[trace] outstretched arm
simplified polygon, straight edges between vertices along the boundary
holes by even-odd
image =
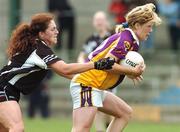
[[[50,65],[50,66],[54,71],[60,75],[70,75],[79,73],[84,72],[88,70],[90,70],[94,68],[94,64],[93,62],[85,63],[72,63],[68,64],[61,60],[59,61],[57,61],[57,62]]]
[[[87,71],[92,69],[103,70],[107,69],[111,69],[115,62],[115,60],[111,58],[105,58],[101,59],[95,62],[81,63],[72,63],[68,64],[61,60],[54,63],[48,66],[51,68],[58,74],[65,77],[72,78],[73,74],[75,74]]]

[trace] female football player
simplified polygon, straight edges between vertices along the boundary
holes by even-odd
[[[46,75],[49,68],[53,69],[56,73],[60,75],[68,78],[72,78],[72,74],[83,72],[94,68],[99,69],[110,69],[115,61],[109,58],[105,58],[98,61],[82,64],[74,63],[68,64],[56,56],[53,52],[50,47],[55,44],[56,44],[57,40],[58,31],[52,15],[47,13],[41,13],[33,16],[30,24],[22,23],[14,30],[10,39],[9,46],[7,50],[9,57],[10,61],[4,68],[0,70],[0,132],[6,131],[13,132],[23,132],[24,128],[21,111],[18,102],[20,98],[20,93],[27,94],[31,93],[41,82]]]
[[[108,19],[106,13],[102,11],[98,11],[94,14],[92,23],[94,30],[93,34],[90,36],[88,38],[83,46],[82,50],[79,54],[78,58],[78,62],[83,63],[81,62],[85,62],[89,54],[93,51],[107,38],[112,35],[112,30],[110,30],[110,27]],[[94,123],[96,132],[103,132],[106,128],[110,122],[111,120],[111,116],[110,116],[99,111],[98,111],[95,118]],[[110,91],[116,94],[116,88],[112,89],[107,90]]]
[[[74,76],[71,82],[70,89],[73,102],[73,125],[72,132],[89,132],[93,121],[96,114],[98,110],[110,115],[114,116],[114,118],[111,122],[107,129],[107,132],[118,132],[122,131],[127,124],[131,117],[132,112],[132,108],[125,102],[120,98],[110,92],[104,90],[111,89],[121,83],[125,76],[126,75],[130,75],[138,79],[144,71],[145,66],[140,64],[134,68],[131,68],[120,65],[120,61],[125,58],[128,51],[138,51],[140,41],[146,40],[152,30],[153,24],[160,24],[161,20],[155,12],[155,5],[150,3],[142,6],[139,6],[133,9],[127,14],[126,19],[129,26],[130,27],[123,30],[120,25],[117,30],[120,32],[109,37],[95,50],[88,56],[89,61],[95,61],[98,59],[105,57],[112,57],[116,59],[117,64],[114,65],[112,70],[108,71],[102,71],[92,70],[82,73],[78,74]]]

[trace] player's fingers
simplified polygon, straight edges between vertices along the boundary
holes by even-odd
[[[139,67],[143,70],[145,70],[146,66],[142,61],[139,65]]]
[[[139,83],[142,81],[143,81],[143,76],[142,75],[137,77],[133,80],[136,81]]]
[[[136,82],[135,79],[132,79],[134,86],[135,89]]]
[[[142,81],[140,77],[136,77],[135,80],[139,83]]]
[[[142,75],[141,74],[138,78],[142,81],[144,79]]]

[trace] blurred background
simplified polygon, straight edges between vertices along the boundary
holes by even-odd
[[[115,25],[124,21],[123,17],[129,10],[136,6],[151,2],[155,3],[157,6],[157,13],[162,17],[163,23],[159,27],[155,27],[153,32],[147,41],[142,43],[140,47],[140,52],[144,58],[147,66],[146,72],[144,74],[144,81],[134,87],[133,82],[127,79],[121,84],[117,90],[117,95],[123,99],[134,108],[133,122],[156,122],[180,123],[180,40],[180,4],[179,0],[148,0],[145,1],[141,0],[66,0],[58,0],[57,5],[55,0],[30,0],[0,0],[0,65],[1,67],[7,63],[6,50],[10,34],[15,25],[22,21],[28,22],[33,14],[40,12],[50,12],[54,13],[56,17],[56,21],[60,28],[60,37],[61,41],[58,42],[58,45],[53,48],[56,54],[61,58],[67,62],[76,62],[79,54],[88,37],[94,33],[95,31],[92,24],[93,15],[98,11],[104,11],[107,15],[108,19],[110,22],[110,27],[113,29]],[[23,99],[20,102],[24,116],[26,117],[27,122],[31,125],[32,120],[28,119],[41,118],[45,119],[49,118],[52,119],[52,118],[69,120],[70,123],[72,108],[72,104],[69,89],[70,80],[68,80],[58,76],[50,71],[46,79],[40,88],[31,95],[29,96],[22,96]],[[60,127],[61,123],[58,124]]]

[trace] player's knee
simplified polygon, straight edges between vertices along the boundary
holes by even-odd
[[[125,120],[129,121],[132,117],[133,109],[129,106],[128,105],[126,109],[122,114],[122,110],[121,113],[119,110],[118,116],[115,118],[123,118]]]
[[[126,112],[123,116],[124,119],[128,121],[132,118],[133,109],[129,106]]]

